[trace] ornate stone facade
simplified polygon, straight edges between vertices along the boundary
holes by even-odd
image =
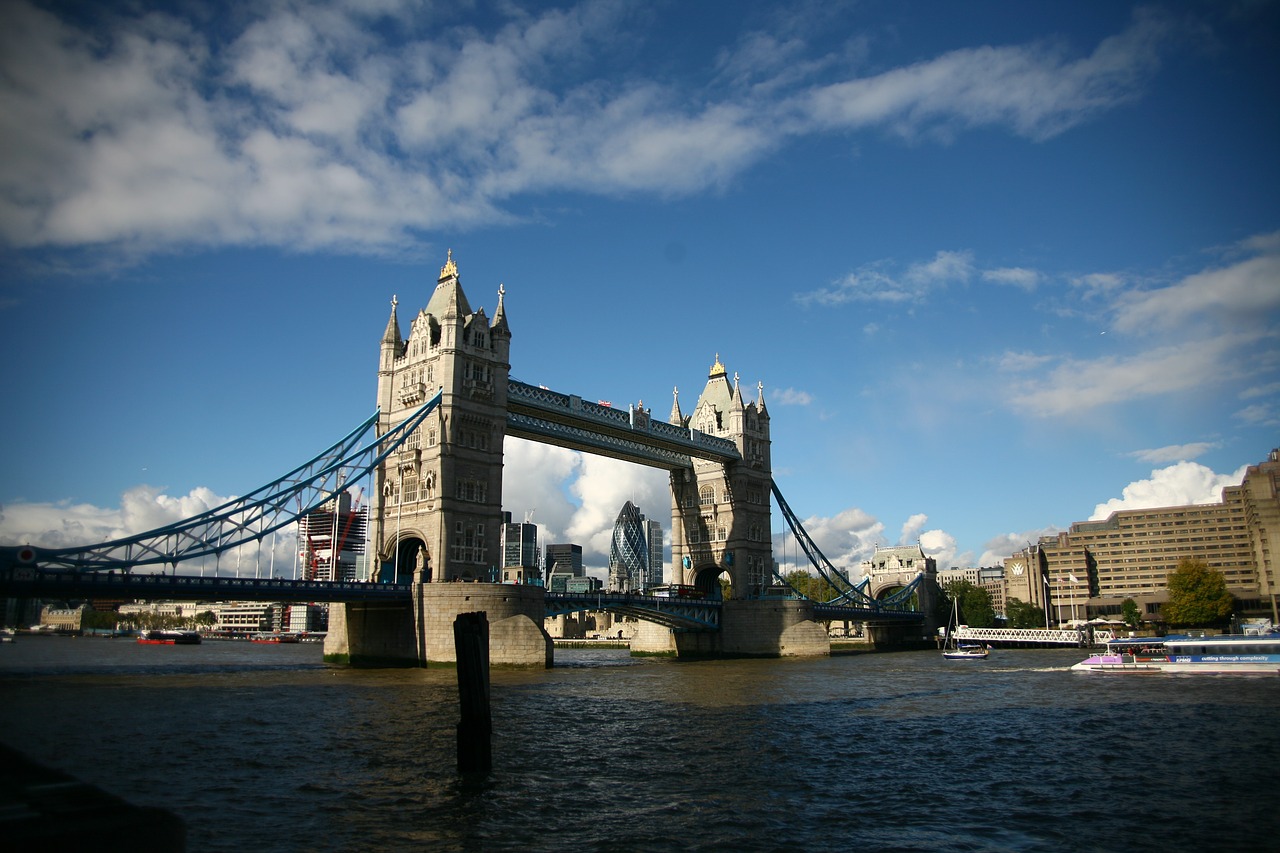
[[[760,596],[770,580],[772,571],[770,419],[761,385],[757,402],[745,402],[736,374],[731,384],[717,354],[704,389],[692,414],[686,417],[680,411],[677,391],[669,423],[732,440],[743,458],[728,465],[695,458],[692,469],[675,469],[671,475],[672,507],[672,576],[683,584],[696,586],[713,594],[718,591],[717,579],[723,572],[730,578],[733,599]]]
[[[511,335],[505,316],[504,289],[499,285],[497,309],[491,322],[482,308],[473,312],[462,289],[456,265],[450,253],[427,305],[412,320],[408,337],[402,339],[397,314],[397,300],[393,298],[391,314],[381,342],[378,378],[379,434],[387,432],[442,389],[441,405],[377,471],[371,523],[376,547],[373,574],[394,574],[399,581],[437,582],[458,579],[488,580],[501,561],[500,546],[503,441],[506,427],[506,402]]]

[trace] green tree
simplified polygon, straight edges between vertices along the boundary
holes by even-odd
[[[1225,578],[1222,574],[1211,569],[1200,559],[1184,558],[1168,579],[1168,600],[1161,610],[1167,624],[1178,626],[1206,626],[1222,623],[1230,617],[1234,604],[1234,598],[1226,588]]]
[[[832,600],[836,594],[833,588],[825,579],[801,570],[792,570],[786,574],[786,580],[791,586],[807,598],[811,600],[823,602]]]
[[[1045,615],[1043,609],[1016,598],[1010,598],[1007,603],[1006,610],[1006,617],[1009,628],[1042,628],[1045,623]]]
[[[1140,610],[1134,599],[1130,598],[1126,598],[1122,603],[1122,620],[1131,628],[1137,628],[1141,618]]]
[[[990,596],[986,590],[967,581],[955,581],[947,585],[946,590],[949,599],[959,603],[960,622],[971,627],[993,627],[995,623],[995,615]]]

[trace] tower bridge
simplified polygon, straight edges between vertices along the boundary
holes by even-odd
[[[831,651],[823,620],[863,621],[882,637],[920,637],[928,631],[921,611],[931,612],[931,587],[918,578],[890,595],[875,598],[828,562],[805,532],[772,479],[770,421],[762,383],[751,402],[717,356],[692,412],[684,414],[676,391],[665,423],[641,405],[617,408],[509,379],[511,333],[501,285],[493,317],[469,305],[451,251],[426,306],[409,320],[409,334],[402,337],[396,297],[380,342],[376,415],[325,452],[260,489],[191,519],[134,537],[76,549],[0,548],[0,595],[45,595],[48,588],[91,596],[106,588],[140,597],[207,592],[209,597],[332,602],[325,654],[335,660],[412,663],[453,661],[452,619],[460,612],[485,611],[489,618],[493,662],[550,666],[553,646],[542,625],[545,616],[591,609],[611,609],[651,624],[636,641],[644,651],[684,654],[813,655]],[[508,435],[664,469],[670,473],[672,581],[700,590],[700,598],[683,601],[632,596],[550,594],[540,587],[491,583],[502,516],[503,442]],[[258,541],[341,495],[350,483],[371,479],[370,544],[373,569],[365,583],[332,584],[183,576],[178,564]],[[816,568],[838,593],[831,603],[778,597],[771,538],[771,495]],[[720,576],[730,579],[731,599],[720,602]],[[375,439],[361,448],[358,437],[371,429]]]

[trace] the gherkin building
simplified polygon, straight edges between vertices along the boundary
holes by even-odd
[[[609,585],[610,590],[623,592],[643,590],[647,576],[649,553],[645,533],[644,517],[632,502],[627,501],[616,519],[610,548]]]

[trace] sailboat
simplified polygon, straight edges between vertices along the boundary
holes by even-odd
[[[988,657],[988,651],[981,644],[971,643],[959,643],[956,637],[958,625],[958,601],[953,599],[953,612],[947,627],[947,632],[942,655],[947,659],[957,660],[984,659]]]

